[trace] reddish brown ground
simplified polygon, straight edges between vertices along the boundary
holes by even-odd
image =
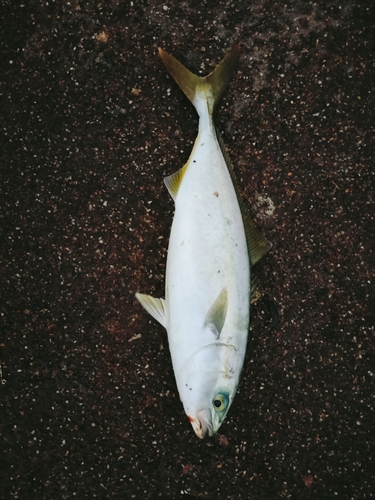
[[[3,0],[0,12],[1,203],[0,208],[0,319],[2,383],[0,390],[0,499],[177,499],[366,499],[375,497],[375,469],[374,396],[375,392],[374,269],[375,265],[374,90],[375,18],[371,2],[239,1],[233,2],[85,1]],[[215,438],[199,441],[185,416],[176,391],[165,332],[134,301],[136,290],[163,296],[166,249],[174,206],[163,185],[163,177],[177,170],[186,161],[196,133],[197,119],[193,108],[167,74],[156,54],[159,44],[195,71],[209,71],[236,39],[242,41],[243,53],[239,68],[216,116],[235,166],[241,193],[263,231],[275,246],[256,270],[263,294],[252,310],[251,336],[239,390],[229,416]]]

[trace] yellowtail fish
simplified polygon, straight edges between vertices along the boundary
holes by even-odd
[[[195,107],[199,116],[199,126],[198,135],[188,161],[180,170],[164,179],[167,188],[175,203],[175,212],[170,235],[166,271],[165,299],[137,293],[136,297],[142,305],[167,331],[173,367],[179,394],[186,413],[198,438],[216,434],[226,416],[236,392],[245,356],[250,316],[251,268],[270,248],[271,244],[264,238],[248,215],[243,211],[237,195],[230,162],[223,143],[213,123],[213,112],[231,77],[240,55],[240,46],[236,43],[211,74],[205,77],[196,76],[163,49],[159,49],[160,56],[166,68]]]

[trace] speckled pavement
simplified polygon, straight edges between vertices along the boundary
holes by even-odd
[[[134,499],[357,500],[375,498],[375,351],[374,310],[375,256],[374,92],[375,16],[370,2],[239,1],[235,2],[89,1],[2,0],[0,10],[0,261],[0,499]],[[256,267],[259,297],[253,306],[248,351],[238,393],[218,436],[200,442],[186,419],[176,390],[165,331],[144,312],[133,296],[137,290],[163,297],[166,250],[174,207],[162,180],[186,162],[196,134],[197,117],[192,106],[169,77],[156,53],[160,45],[196,72],[208,73],[235,40],[243,44],[240,64],[215,118],[232,158],[242,198],[274,248]]]

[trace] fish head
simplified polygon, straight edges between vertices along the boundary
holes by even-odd
[[[210,400],[204,402],[194,411],[189,410],[188,418],[196,435],[201,439],[207,436],[212,436],[218,431],[226,416],[233,398],[228,390],[222,389],[212,396]]]
[[[236,348],[232,345],[217,342],[205,346],[194,353],[185,364],[179,378],[179,390],[186,414],[197,436],[202,439],[206,436],[211,436],[217,432],[224,420],[230,407],[236,392],[243,359],[242,360]]]

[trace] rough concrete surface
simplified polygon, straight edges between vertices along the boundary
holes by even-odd
[[[2,0],[0,11],[0,111],[1,115],[0,204],[0,346],[1,375],[0,400],[0,499],[194,499],[366,499],[375,497],[375,358],[374,303],[375,263],[374,88],[375,22],[373,2],[355,1],[161,1]],[[176,390],[165,331],[134,300],[136,290],[163,297],[166,250],[174,207],[162,181],[186,162],[196,134],[197,113],[167,73],[156,53],[160,45],[196,72],[208,73],[235,40],[243,43],[239,68],[221,102],[216,119],[234,164],[242,198],[274,248],[254,269],[260,284],[258,301],[253,305],[248,351],[238,393],[218,436],[199,441],[186,418]]]

